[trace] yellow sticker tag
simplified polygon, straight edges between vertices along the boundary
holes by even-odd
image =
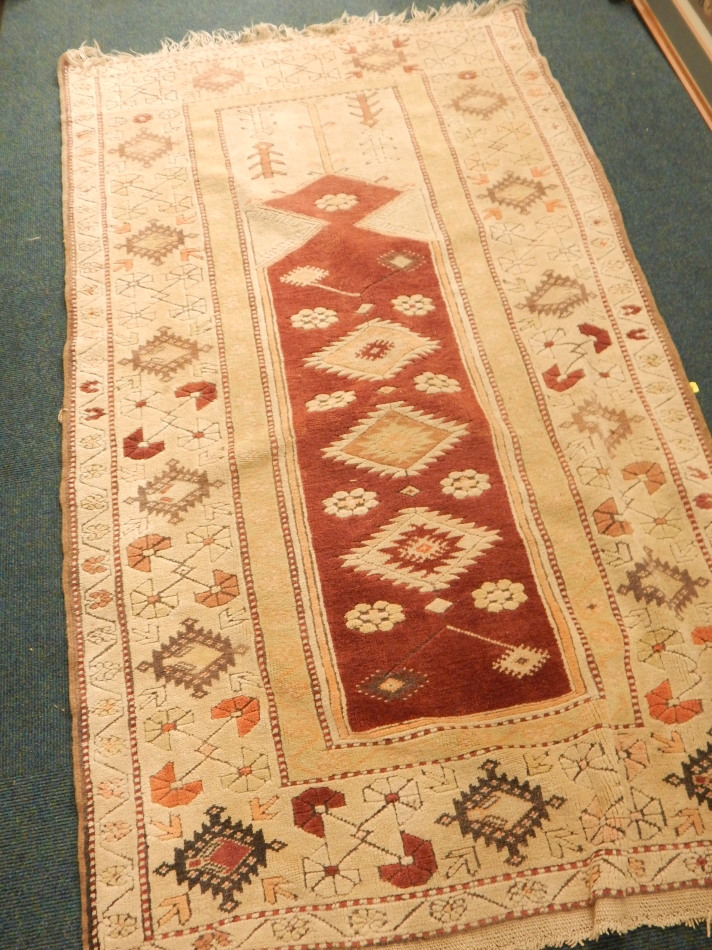
[[[699,388],[698,384],[694,381],[690,381],[690,386],[692,390],[695,394],[699,393]]]

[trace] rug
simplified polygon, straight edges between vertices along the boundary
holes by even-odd
[[[348,18],[301,32],[261,25],[241,34],[195,34],[143,58],[82,47],[61,60],[68,327],[64,423],[64,539],[86,948],[189,950],[355,947],[419,940],[434,948],[539,948],[650,924],[692,923],[712,918],[712,750],[708,706],[712,630],[710,442],[676,354],[633,255],[603,172],[529,33],[520,3],[503,0],[393,18]]]

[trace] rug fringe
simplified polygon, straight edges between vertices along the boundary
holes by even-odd
[[[481,18],[510,9],[526,9],[527,0],[484,0],[478,4],[473,0],[466,0],[449,5],[443,4],[439,7],[429,7],[424,10],[417,9],[415,5],[399,14],[380,15],[376,10],[363,16],[346,14],[328,23],[309,25],[301,29],[287,26],[266,23],[254,24],[238,32],[224,30],[208,31],[189,31],[181,41],[164,39],[159,52],[146,54],[113,51],[105,54],[96,42],[68,51],[63,56],[63,61],[72,66],[89,67],[109,62],[140,58],[153,59],[181,51],[209,48],[217,48],[263,41],[290,41],[302,37],[331,36],[359,25],[401,25],[450,20]]]

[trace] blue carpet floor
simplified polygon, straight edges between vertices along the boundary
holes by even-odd
[[[57,416],[62,400],[62,350],[65,334],[61,200],[60,140],[56,64],[62,51],[96,39],[103,49],[155,50],[163,37],[181,38],[189,29],[237,29],[256,21],[280,22],[295,26],[332,19],[344,12],[343,0],[5,0],[0,33],[0,341],[2,353],[0,380],[0,637],[0,947],[11,950],[79,950],[81,939],[64,618],[60,579],[61,552],[59,503],[60,433]],[[712,368],[709,355],[710,302],[712,298],[710,223],[712,219],[712,136],[630,5],[602,0],[530,0],[530,25],[603,164],[617,195],[632,243],[691,378],[699,383],[702,409],[712,420]],[[626,936],[608,936],[587,947],[603,950],[712,947],[704,928],[642,929]],[[347,0],[349,13],[364,14],[375,5],[383,13],[400,11],[405,0]]]

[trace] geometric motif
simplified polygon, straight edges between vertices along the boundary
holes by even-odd
[[[209,480],[207,473],[187,468],[174,460],[170,460],[163,471],[143,486],[138,486],[138,494],[136,498],[128,498],[127,502],[138,502],[140,511],[163,516],[172,524],[179,523],[191,508],[208,496],[212,487],[220,487],[222,482]]]
[[[187,883],[189,889],[199,886],[202,893],[210,892],[214,898],[221,898],[219,908],[225,912],[233,912],[239,905],[236,895],[267,865],[267,851],[281,851],[286,845],[280,841],[267,842],[261,830],[254,830],[251,824],[244,827],[241,821],[232,822],[230,817],[222,817],[225,808],[213,806],[206,812],[209,822],[203,824],[201,830],[181,848],[175,849],[173,864],[165,862],[156,868],[156,873],[164,877],[173,871],[179,884]]]
[[[528,179],[509,171],[500,181],[486,189],[486,195],[493,204],[501,204],[509,206],[523,213],[527,213],[536,201],[544,197],[548,188],[540,180]]]
[[[615,409],[605,406],[595,396],[589,398],[579,406],[572,416],[571,424],[575,425],[581,433],[586,433],[597,436],[602,439],[608,452],[615,455],[615,449],[632,434],[632,423],[640,421],[640,416],[629,417],[624,409]]]
[[[710,581],[706,578],[693,578],[688,571],[655,557],[651,549],[646,547],[644,560],[635,564],[633,570],[627,572],[627,583],[618,587],[618,592],[622,594],[632,593],[636,600],[647,605],[655,604],[659,606],[666,605],[674,611],[677,617],[681,619],[684,611],[698,595],[698,588],[707,586]]]
[[[481,765],[486,775],[453,801],[455,815],[445,813],[436,820],[439,824],[448,826],[457,820],[463,837],[471,835],[476,842],[481,837],[487,846],[494,845],[498,851],[506,850],[508,854],[504,864],[516,866],[522,863],[526,856],[523,852],[528,840],[534,837],[541,828],[543,821],[549,819],[548,808],[558,809],[565,803],[565,799],[557,795],[544,799],[540,785],[532,787],[528,781],[521,782],[517,777],[509,779],[505,773],[497,774],[497,760],[487,760]]]
[[[155,336],[132,352],[131,360],[122,360],[121,365],[131,363],[132,369],[149,373],[156,376],[163,381],[169,381],[178,371],[198,358],[200,350],[195,341],[178,336],[167,327],[161,327]]]
[[[236,651],[229,639],[198,627],[195,619],[189,618],[182,622],[182,628],[157,650],[153,651],[152,660],[140,663],[136,668],[142,672],[153,671],[156,680],[184,687],[196,698],[201,698],[207,694],[207,688],[234,664],[236,652],[246,652],[246,646]]]
[[[467,425],[436,418],[401,402],[395,402],[380,405],[355,425],[350,431],[323,450],[324,456],[377,473],[394,477],[409,477],[418,473],[452,447],[467,432]]]
[[[583,284],[576,280],[562,275],[556,274],[551,270],[544,271],[543,279],[538,285],[528,296],[525,302],[525,306],[531,313],[543,316],[554,315],[563,318],[569,315],[581,304],[589,300],[591,296]]]
[[[386,702],[403,699],[413,695],[427,682],[427,675],[410,669],[399,668],[391,671],[377,671],[357,686],[358,690],[364,694],[374,697]]]
[[[181,229],[162,224],[154,219],[149,222],[149,225],[136,234],[126,239],[126,250],[129,254],[146,258],[155,264],[161,264],[166,257],[185,243],[185,235]]]
[[[132,159],[147,168],[151,166],[156,159],[169,152],[173,146],[172,140],[168,137],[154,134],[143,129],[135,137],[119,145],[115,151],[123,158]]]
[[[193,85],[197,88],[203,88],[212,91],[221,92],[240,82],[244,81],[245,76],[243,70],[236,70],[221,66],[219,63],[214,63],[209,69],[193,78]]]
[[[486,118],[505,106],[508,101],[504,94],[471,86],[452,101],[452,106],[460,112],[474,114],[482,118]]]
[[[498,531],[464,522],[460,519],[421,507],[404,509],[369,538],[341,558],[345,565],[361,572],[378,576],[404,586],[430,592],[445,589],[462,574],[500,538]]]
[[[683,785],[690,799],[695,798],[700,805],[705,804],[712,810],[712,744],[708,743],[705,750],[698,749],[696,755],[690,757],[687,762],[682,762],[682,778],[674,773],[666,776],[665,781],[671,785],[678,787]]]
[[[386,320],[374,319],[359,326],[348,334],[305,360],[306,365],[351,378],[383,380],[394,376],[409,363],[416,359],[434,352],[441,344],[418,334],[406,327]]]

